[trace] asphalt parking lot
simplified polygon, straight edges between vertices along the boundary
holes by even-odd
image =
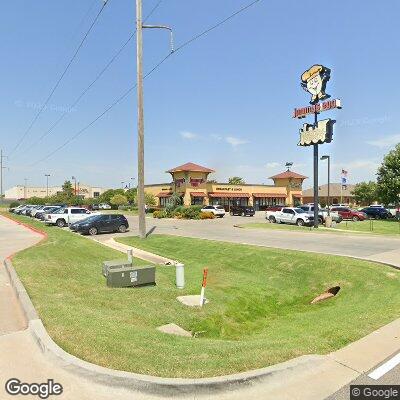
[[[290,230],[242,229],[234,226],[249,222],[265,222],[264,213],[258,213],[253,217],[230,216],[229,213],[223,218],[208,220],[155,219],[149,216],[146,220],[148,234],[165,234],[249,244],[286,249],[306,251],[371,259],[378,262],[385,254],[388,263],[393,259],[393,265],[397,262],[400,268],[400,238],[396,238],[373,235],[358,235],[344,234],[309,232]],[[130,226],[129,232],[121,235],[129,236],[138,234],[138,216],[127,216]],[[103,241],[113,236],[122,234],[105,234],[96,236],[96,240]]]

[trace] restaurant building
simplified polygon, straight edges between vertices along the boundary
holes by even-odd
[[[196,205],[223,205],[228,212],[232,205],[251,205],[258,211],[264,210],[267,206],[282,205],[295,205],[301,203],[302,195],[302,186],[303,182],[307,177],[288,170],[279,174],[270,177],[274,184],[269,185],[257,184],[244,184],[234,185],[226,183],[215,183],[215,181],[209,179],[209,175],[216,171],[193,163],[188,163],[166,171],[171,177],[173,182],[164,184],[148,185],[145,186],[145,191],[154,195],[157,199],[157,206],[164,207],[171,203],[171,198],[174,192],[182,198],[182,202],[185,206]]]

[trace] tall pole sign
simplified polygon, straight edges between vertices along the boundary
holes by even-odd
[[[336,121],[331,119],[326,119],[318,121],[318,113],[341,108],[341,103],[340,99],[330,99],[330,97],[326,92],[326,87],[327,83],[330,79],[331,70],[323,65],[315,64],[307,70],[301,76],[301,85],[305,91],[311,94],[310,106],[296,108],[293,113],[293,118],[302,119],[309,115],[314,114],[314,121],[312,124],[304,123],[300,130],[300,137],[299,146],[313,146],[314,182],[314,227],[318,228],[318,207],[319,201],[318,188],[319,184],[318,175],[318,145],[331,142],[333,138],[333,127]]]

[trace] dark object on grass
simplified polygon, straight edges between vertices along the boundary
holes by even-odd
[[[330,288],[323,293],[318,296],[311,301],[311,304],[314,304],[328,299],[332,297],[335,297],[340,290],[340,286],[337,286]]]

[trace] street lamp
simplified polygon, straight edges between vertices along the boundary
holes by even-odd
[[[49,180],[50,174],[45,174],[46,180],[46,196],[48,199],[49,195]]]
[[[330,156],[328,155],[323,155],[325,156],[321,156],[320,160],[328,160],[328,195],[327,199],[328,213],[328,217],[330,214]]]
[[[73,177],[70,179],[74,180],[74,194],[76,197],[77,191],[77,180],[75,176],[71,176]]]

